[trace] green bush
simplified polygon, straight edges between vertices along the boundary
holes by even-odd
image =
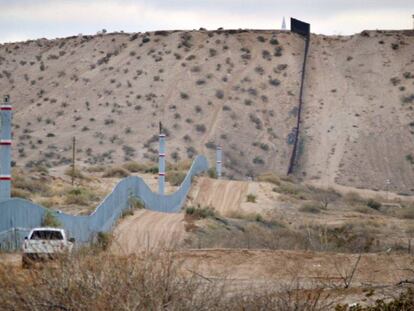
[[[260,214],[256,214],[255,219],[256,222],[259,222],[264,223],[264,220],[262,215]]]
[[[109,249],[110,246],[112,242],[112,234],[108,232],[98,232],[96,239],[96,246],[101,249],[105,251],[105,250]]]
[[[132,162],[128,162],[123,165],[123,168],[133,173],[140,172],[144,171],[145,169],[143,165],[139,163],[130,161]]]
[[[38,193],[43,195],[44,196],[48,196],[50,192],[50,188],[46,183],[41,180],[31,178],[27,176],[24,176],[20,170],[16,170],[14,169],[12,173],[13,182],[12,184],[13,190],[18,189],[26,191],[30,193]]]
[[[92,193],[91,191],[84,188],[78,187],[74,188],[73,188],[67,192],[65,200],[66,205],[67,204],[82,205],[87,205],[91,203],[91,201],[95,201],[95,200],[99,199],[96,194]]]
[[[128,176],[129,176],[129,172],[125,169],[121,167],[115,167],[107,170],[103,175],[103,177],[113,177],[124,178]]]
[[[367,206],[375,210],[379,210],[381,207],[381,203],[376,201],[373,199],[369,199],[367,202]]]
[[[181,171],[170,171],[166,176],[166,181],[167,181],[173,186],[180,186],[184,179],[186,175],[186,173]]]
[[[81,171],[80,170],[75,168],[73,171],[72,167],[68,167],[65,171],[64,174],[67,176],[79,179],[83,179],[84,177]]]
[[[209,177],[215,179],[217,178],[216,168],[214,167],[210,167],[212,168],[209,168],[207,172]]]
[[[317,214],[315,213],[320,213],[321,209],[320,205],[318,203],[314,202],[306,202],[308,203],[304,203],[299,209],[301,212],[312,213]]]
[[[136,197],[130,197],[128,200],[128,201],[130,208],[137,209],[141,209],[145,208],[145,204],[139,199]]]
[[[280,185],[281,183],[281,182],[278,176],[272,173],[267,173],[269,174],[264,174],[259,176],[257,179],[258,181],[262,182],[266,182],[271,183],[276,185]]]
[[[126,209],[124,209],[121,214],[121,218],[127,217],[128,216],[132,216],[134,213],[132,209],[128,208]]]
[[[123,165],[123,168],[132,173],[142,172],[143,173],[150,173],[155,174],[153,173],[158,173],[158,167],[156,164],[152,163],[141,163],[130,161],[132,162],[128,162]]]
[[[197,206],[199,207],[189,206],[191,207],[187,207],[185,210],[186,215],[189,215],[199,219],[209,218],[212,217],[216,217],[216,214],[214,209],[210,207],[203,207]]]
[[[44,215],[42,220],[42,224],[40,224],[44,227],[61,227],[62,225],[56,217],[54,213],[52,211],[48,210],[47,210]]]
[[[248,194],[246,198],[246,200],[247,202],[256,203],[256,195],[252,194]]]

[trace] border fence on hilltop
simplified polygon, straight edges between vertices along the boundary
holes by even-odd
[[[194,176],[208,169],[208,164],[207,159],[203,156],[197,156],[193,162],[185,178],[177,191],[171,194],[163,195],[153,192],[141,177],[134,176],[130,176],[120,181],[111,192],[98,206],[91,215],[81,216],[70,215],[56,211],[52,211],[67,232],[69,237],[74,237],[78,243],[86,243],[93,240],[99,232],[107,232],[111,230],[117,220],[121,215],[123,210],[131,208],[133,198],[140,200],[146,209],[162,212],[175,213],[180,211],[185,201],[191,186],[192,180]],[[0,249],[7,250],[12,250],[19,249],[24,238],[32,228],[41,226],[44,215],[48,209],[29,201],[17,197],[0,202]]]
[[[289,175],[293,173],[298,160],[298,149],[300,133],[301,115],[303,103],[303,93],[304,83],[306,71],[307,57],[309,48],[310,40],[310,24],[301,21],[293,18],[291,18],[291,31],[299,34],[304,37],[305,43],[304,57],[301,77],[301,81],[299,99],[297,119],[297,123],[295,129],[294,136],[295,134],[294,140],[293,147],[291,155],[287,174]]]

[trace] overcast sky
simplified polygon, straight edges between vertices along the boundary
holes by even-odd
[[[413,29],[414,0],[285,0],[181,0],[79,0],[0,0],[0,42],[18,41],[45,37],[52,38],[81,34],[93,34],[104,28],[109,32],[115,31],[138,32],[166,29],[197,29],[201,27],[214,30],[219,27],[230,28],[280,29],[283,16],[285,16],[289,28],[289,17],[294,17],[311,23],[311,31],[315,33],[348,35],[367,29]]]

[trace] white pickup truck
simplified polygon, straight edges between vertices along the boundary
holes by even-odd
[[[23,267],[28,267],[35,261],[41,261],[57,257],[57,255],[71,252],[73,247],[74,239],[68,239],[64,230],[59,228],[44,227],[40,228],[35,228],[31,230],[29,234],[25,239],[22,246],[23,252],[22,261]]]

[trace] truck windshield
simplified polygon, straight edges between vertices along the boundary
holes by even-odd
[[[59,231],[52,231],[44,230],[40,231],[34,231],[31,236],[30,239],[33,240],[63,240],[63,237],[61,232]]]

